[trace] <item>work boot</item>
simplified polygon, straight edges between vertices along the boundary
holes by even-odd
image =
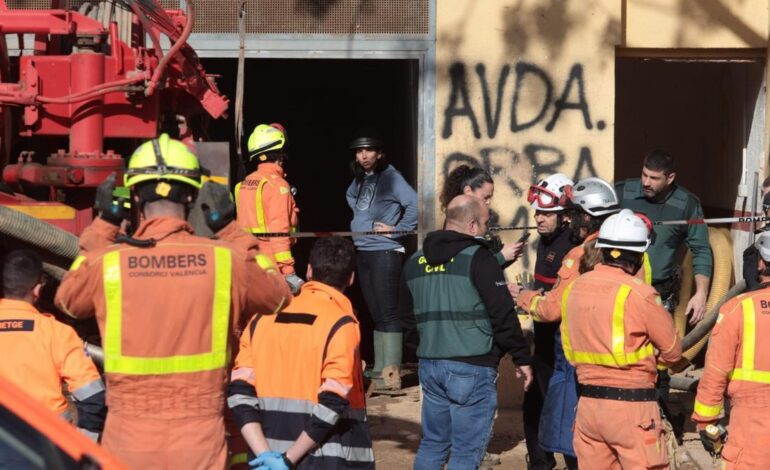
[[[381,332],[382,338],[382,362],[384,366],[381,371],[379,378],[374,377],[375,390],[380,390],[399,391],[401,387],[400,367],[402,358],[402,349],[403,333],[399,332]]]
[[[365,378],[376,379],[380,377],[383,369],[383,333],[374,329],[373,334],[374,363],[372,369],[367,369],[364,373]]]
[[[555,463],[553,464],[546,462],[531,462],[529,454],[527,454],[525,458],[527,465],[527,470],[551,470],[555,468]]]

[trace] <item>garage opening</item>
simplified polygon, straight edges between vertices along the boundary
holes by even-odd
[[[417,143],[419,61],[414,60],[271,59],[247,59],[245,69],[244,104],[244,150],[249,135],[257,124],[278,122],[286,127],[289,141],[289,159],[286,169],[288,182],[297,188],[296,199],[299,210],[300,231],[348,231],[352,214],[345,198],[345,192],[352,180],[350,165],[353,159],[347,145],[357,130],[367,127],[377,128],[385,139],[387,159],[416,190],[417,179]],[[237,63],[236,59],[202,59],[203,65],[209,73],[219,75],[217,80],[222,92],[234,98]],[[210,124],[210,140],[233,141],[233,116]],[[298,273],[304,278],[308,255],[315,239],[300,239],[293,249]],[[365,327],[369,316],[359,290],[356,285],[348,291]],[[243,178],[243,171],[235,166],[232,173],[236,182]],[[363,345],[370,346],[369,341],[364,340]]]
[[[749,141],[752,132],[763,132],[764,115],[759,121],[755,117],[755,107],[760,99],[763,107],[764,94],[760,95],[764,73],[764,61],[759,59],[694,60],[676,59],[655,59],[618,57],[616,63],[615,180],[640,177],[642,157],[655,147],[669,150],[676,160],[678,182],[699,197],[707,217],[724,217],[734,215],[742,177],[747,197],[754,189],[756,178],[750,169],[762,159],[759,153],[753,154]],[[757,182],[761,185],[764,176],[760,174]]]

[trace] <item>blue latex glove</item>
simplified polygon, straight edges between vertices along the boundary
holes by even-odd
[[[267,451],[261,453],[253,460],[248,463],[252,470],[289,470],[289,468],[284,461],[282,453],[271,451]]]

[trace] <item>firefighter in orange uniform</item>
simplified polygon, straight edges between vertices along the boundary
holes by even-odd
[[[258,238],[260,252],[272,256],[293,292],[297,293],[303,281],[295,272],[293,256],[291,252],[292,239],[285,237],[260,237],[259,233],[274,232],[296,232],[298,210],[289,184],[286,180],[283,165],[287,157],[286,150],[286,138],[284,132],[272,125],[261,124],[256,127],[250,136],[248,142],[249,159],[247,163],[247,170],[252,172],[243,181],[235,186],[235,197],[238,210],[237,221]],[[256,163],[256,172],[252,169]]]
[[[704,372],[699,384],[692,419],[697,422],[705,449],[715,454],[719,453],[717,442],[724,438],[715,435],[710,438],[706,431],[707,426],[716,424],[722,412],[725,393],[730,398],[729,437],[721,453],[723,469],[766,469],[770,461],[770,376],[770,344],[762,340],[770,335],[770,232],[761,232],[754,246],[760,254],[757,269],[760,281],[760,289],[737,296],[721,307],[709,344]]]
[[[96,316],[103,341],[109,410],[102,444],[133,468],[224,469],[227,457],[223,412],[232,329],[243,313],[278,311],[291,297],[285,282],[271,269],[261,269],[271,262],[264,257],[254,257],[225,239],[228,233],[238,232],[238,226],[208,209],[206,220],[221,240],[196,237],[185,220],[202,182],[198,160],[185,144],[163,135],[140,146],[131,157],[125,176],[125,185],[131,189],[132,204],[140,208],[144,219],[131,238],[120,238],[120,243],[81,254],[61,283],[56,296],[57,305],[74,317]]]
[[[77,409],[77,426],[81,432],[96,441],[102,431],[106,414],[104,385],[98,372],[91,359],[86,356],[83,342],[71,327],[59,322],[51,315],[39,312],[33,305],[39,297],[43,284],[43,271],[41,259],[33,252],[28,250],[18,250],[9,253],[4,259],[2,267],[3,297],[0,301],[0,355],[3,359],[0,363],[0,375],[20,388],[48,409],[70,421],[67,401],[62,393],[62,382],[66,383]]]
[[[622,468],[629,469],[645,468],[668,469],[669,464],[655,389],[657,356],[664,364],[672,364],[681,358],[681,343],[669,314],[661,305],[660,297],[653,288],[634,276],[642,266],[644,252],[650,244],[650,232],[644,221],[629,210],[625,209],[606,220],[601,226],[596,245],[601,251],[602,262],[591,271],[580,276],[564,289],[562,299],[562,342],[566,357],[576,367],[580,389],[573,443],[581,468],[596,469]]]
[[[344,238],[332,237],[318,240],[309,255],[308,281],[286,310],[277,315],[257,315],[242,335],[240,349],[232,375],[228,401],[244,437],[257,458],[250,462],[251,467],[270,470],[374,468],[371,436],[368,430],[359,347],[360,331],[350,302],[343,292],[353,281],[355,250],[351,242]]]

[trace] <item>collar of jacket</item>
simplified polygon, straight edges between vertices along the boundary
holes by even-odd
[[[0,311],[10,310],[14,310],[18,311],[20,310],[35,314],[50,315],[41,312],[37,310],[35,306],[27,302],[22,300],[4,298],[0,300]]]
[[[593,271],[600,273],[604,273],[614,275],[619,275],[632,276],[624,271],[623,269],[617,266],[612,266],[600,263],[594,267]]]
[[[345,312],[352,312],[352,305],[349,299],[341,292],[335,288],[326,284],[312,280],[305,283],[298,298],[307,295],[319,295],[327,297],[333,302],[338,305],[341,310]]]
[[[276,175],[283,178],[286,175],[282,166],[274,162],[266,162],[258,164],[257,172],[260,174],[265,176]]]
[[[143,222],[132,236],[137,239],[144,240],[154,239],[155,240],[161,240],[172,234],[184,231],[193,234],[193,230],[185,220],[172,217],[157,217]]]

